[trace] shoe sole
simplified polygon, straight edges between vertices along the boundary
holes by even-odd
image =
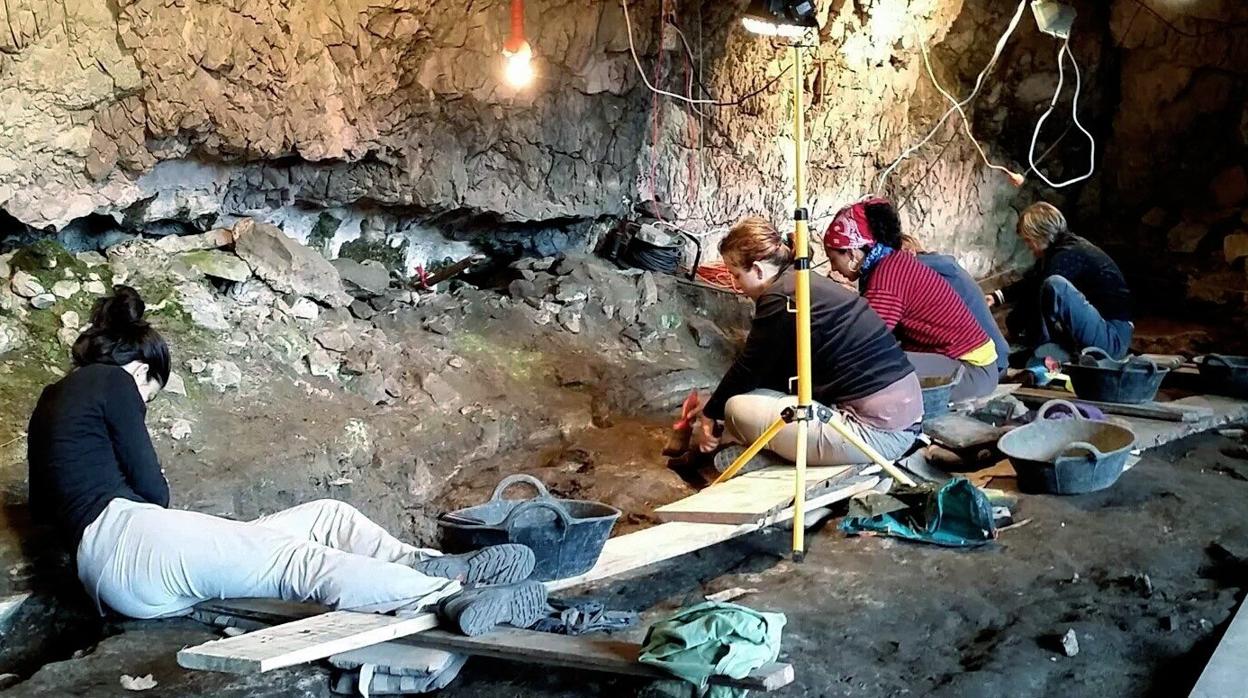
[[[465,636],[484,635],[503,623],[519,628],[527,628],[533,625],[547,612],[547,594],[544,585],[539,582],[532,582],[520,586],[510,593],[499,593],[487,596],[471,604],[460,613],[457,620],[460,630]]]
[[[525,546],[513,544],[505,544],[486,548],[471,554],[466,558],[433,558],[417,568],[421,572],[428,575],[451,579],[457,579],[468,584],[505,585],[525,581],[531,576],[535,565],[535,558],[532,550]]]

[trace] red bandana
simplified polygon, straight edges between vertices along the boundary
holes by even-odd
[[[856,249],[876,244],[876,240],[870,229],[866,214],[866,205],[887,202],[883,199],[873,197],[845,207],[838,212],[824,234],[823,242],[825,249],[833,250]]]

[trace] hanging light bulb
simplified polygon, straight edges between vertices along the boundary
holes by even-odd
[[[752,0],[741,21],[746,30],[756,34],[789,38],[800,38],[810,29],[818,26],[814,0]]]
[[[511,86],[518,89],[526,87],[532,82],[534,75],[532,64],[532,51],[531,47],[525,38],[524,29],[524,5],[523,0],[511,0],[511,19],[510,34],[503,48],[504,64],[504,80]]]

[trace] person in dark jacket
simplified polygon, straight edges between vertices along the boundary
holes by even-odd
[[[990,305],[1017,302],[1007,321],[1007,326],[1038,353],[1063,359],[1078,354],[1087,347],[1098,347],[1114,358],[1122,358],[1128,353],[1133,336],[1132,295],[1117,264],[1096,245],[1070,231],[1062,213],[1054,206],[1041,202],[1026,208],[1019,219],[1017,233],[1038,260],[1021,281],[986,297]]]
[[[902,456],[915,441],[923,414],[921,388],[913,367],[889,330],[861,297],[827,278],[811,276],[811,335],[812,379],[816,418],[809,430],[808,452],[811,465],[866,464],[870,459],[827,424],[835,413],[867,444],[889,460]],[[737,223],[719,246],[723,259],[742,291],[756,303],[748,340],[742,352],[704,405],[694,434],[695,444],[707,453],[719,446],[714,427],[722,420],[727,440],[750,444],[781,416],[783,409],[797,403],[788,393],[790,380],[796,373],[795,314],[788,311],[795,295],[796,273],[792,270],[793,252],[772,224],[761,217],[748,217]],[[768,444],[771,451],[790,461],[796,459],[796,424],[789,424]]]
[[[145,425],[146,405],[169,380],[171,359],[166,341],[144,319],[145,305],[136,290],[121,285],[94,307],[90,326],[73,345],[74,371],[42,392],[28,430],[29,503],[36,520],[54,526],[75,555],[79,579],[102,612],[105,605],[129,617],[154,618],[186,614],[203,600],[254,597],[317,602],[341,609],[382,612],[435,606],[464,633],[478,634],[520,612],[534,616],[511,620],[534,622],[545,609],[545,588],[538,582],[519,583],[533,571],[533,552],[524,546],[496,546],[468,556],[446,556],[403,543],[344,502],[318,500],[245,523],[169,507],[171,494]],[[462,591],[461,582],[508,585]]]

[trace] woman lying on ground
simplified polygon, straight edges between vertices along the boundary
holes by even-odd
[[[900,225],[896,211],[890,203],[882,199],[870,199],[844,208],[837,214],[824,235],[824,247],[832,267],[849,280],[857,282],[864,298],[895,334],[920,377],[954,377],[951,399],[955,401],[988,395],[996,388],[999,377],[996,347],[959,296],[945,280],[914,257],[882,242],[881,238],[900,240]]]
[[[919,380],[896,340],[862,298],[825,277],[811,277],[811,342],[813,394],[816,420],[810,426],[808,444],[809,461],[813,466],[870,463],[868,456],[847,441],[827,423],[837,414],[849,429],[888,460],[900,458],[914,443],[923,414]],[[797,398],[787,395],[790,378],[796,375],[795,314],[788,311],[796,290],[792,250],[768,220],[751,216],[737,223],[720,245],[721,256],[739,286],[756,303],[747,345],[704,406],[694,435],[697,445],[706,453],[719,446],[714,434],[717,421],[724,421],[725,439],[749,445],[766,431]],[[796,424],[789,424],[769,443],[769,449],[789,461],[796,459]]]
[[[74,371],[42,392],[29,426],[29,503],[34,516],[55,526],[75,552],[79,579],[102,612],[105,605],[128,617],[153,618],[183,615],[204,600],[255,597],[317,602],[338,609],[377,612],[436,609],[465,634],[480,634],[500,623],[532,624],[545,612],[545,589],[539,582],[525,582],[534,568],[533,552],[523,546],[498,546],[462,556],[448,556],[402,543],[345,502],[318,500],[245,523],[169,507],[170,492],[145,425],[146,405],[168,381],[171,354],[163,338],[143,319],[144,303],[134,289],[119,285],[112,296],[96,302],[90,326],[73,345]]]

